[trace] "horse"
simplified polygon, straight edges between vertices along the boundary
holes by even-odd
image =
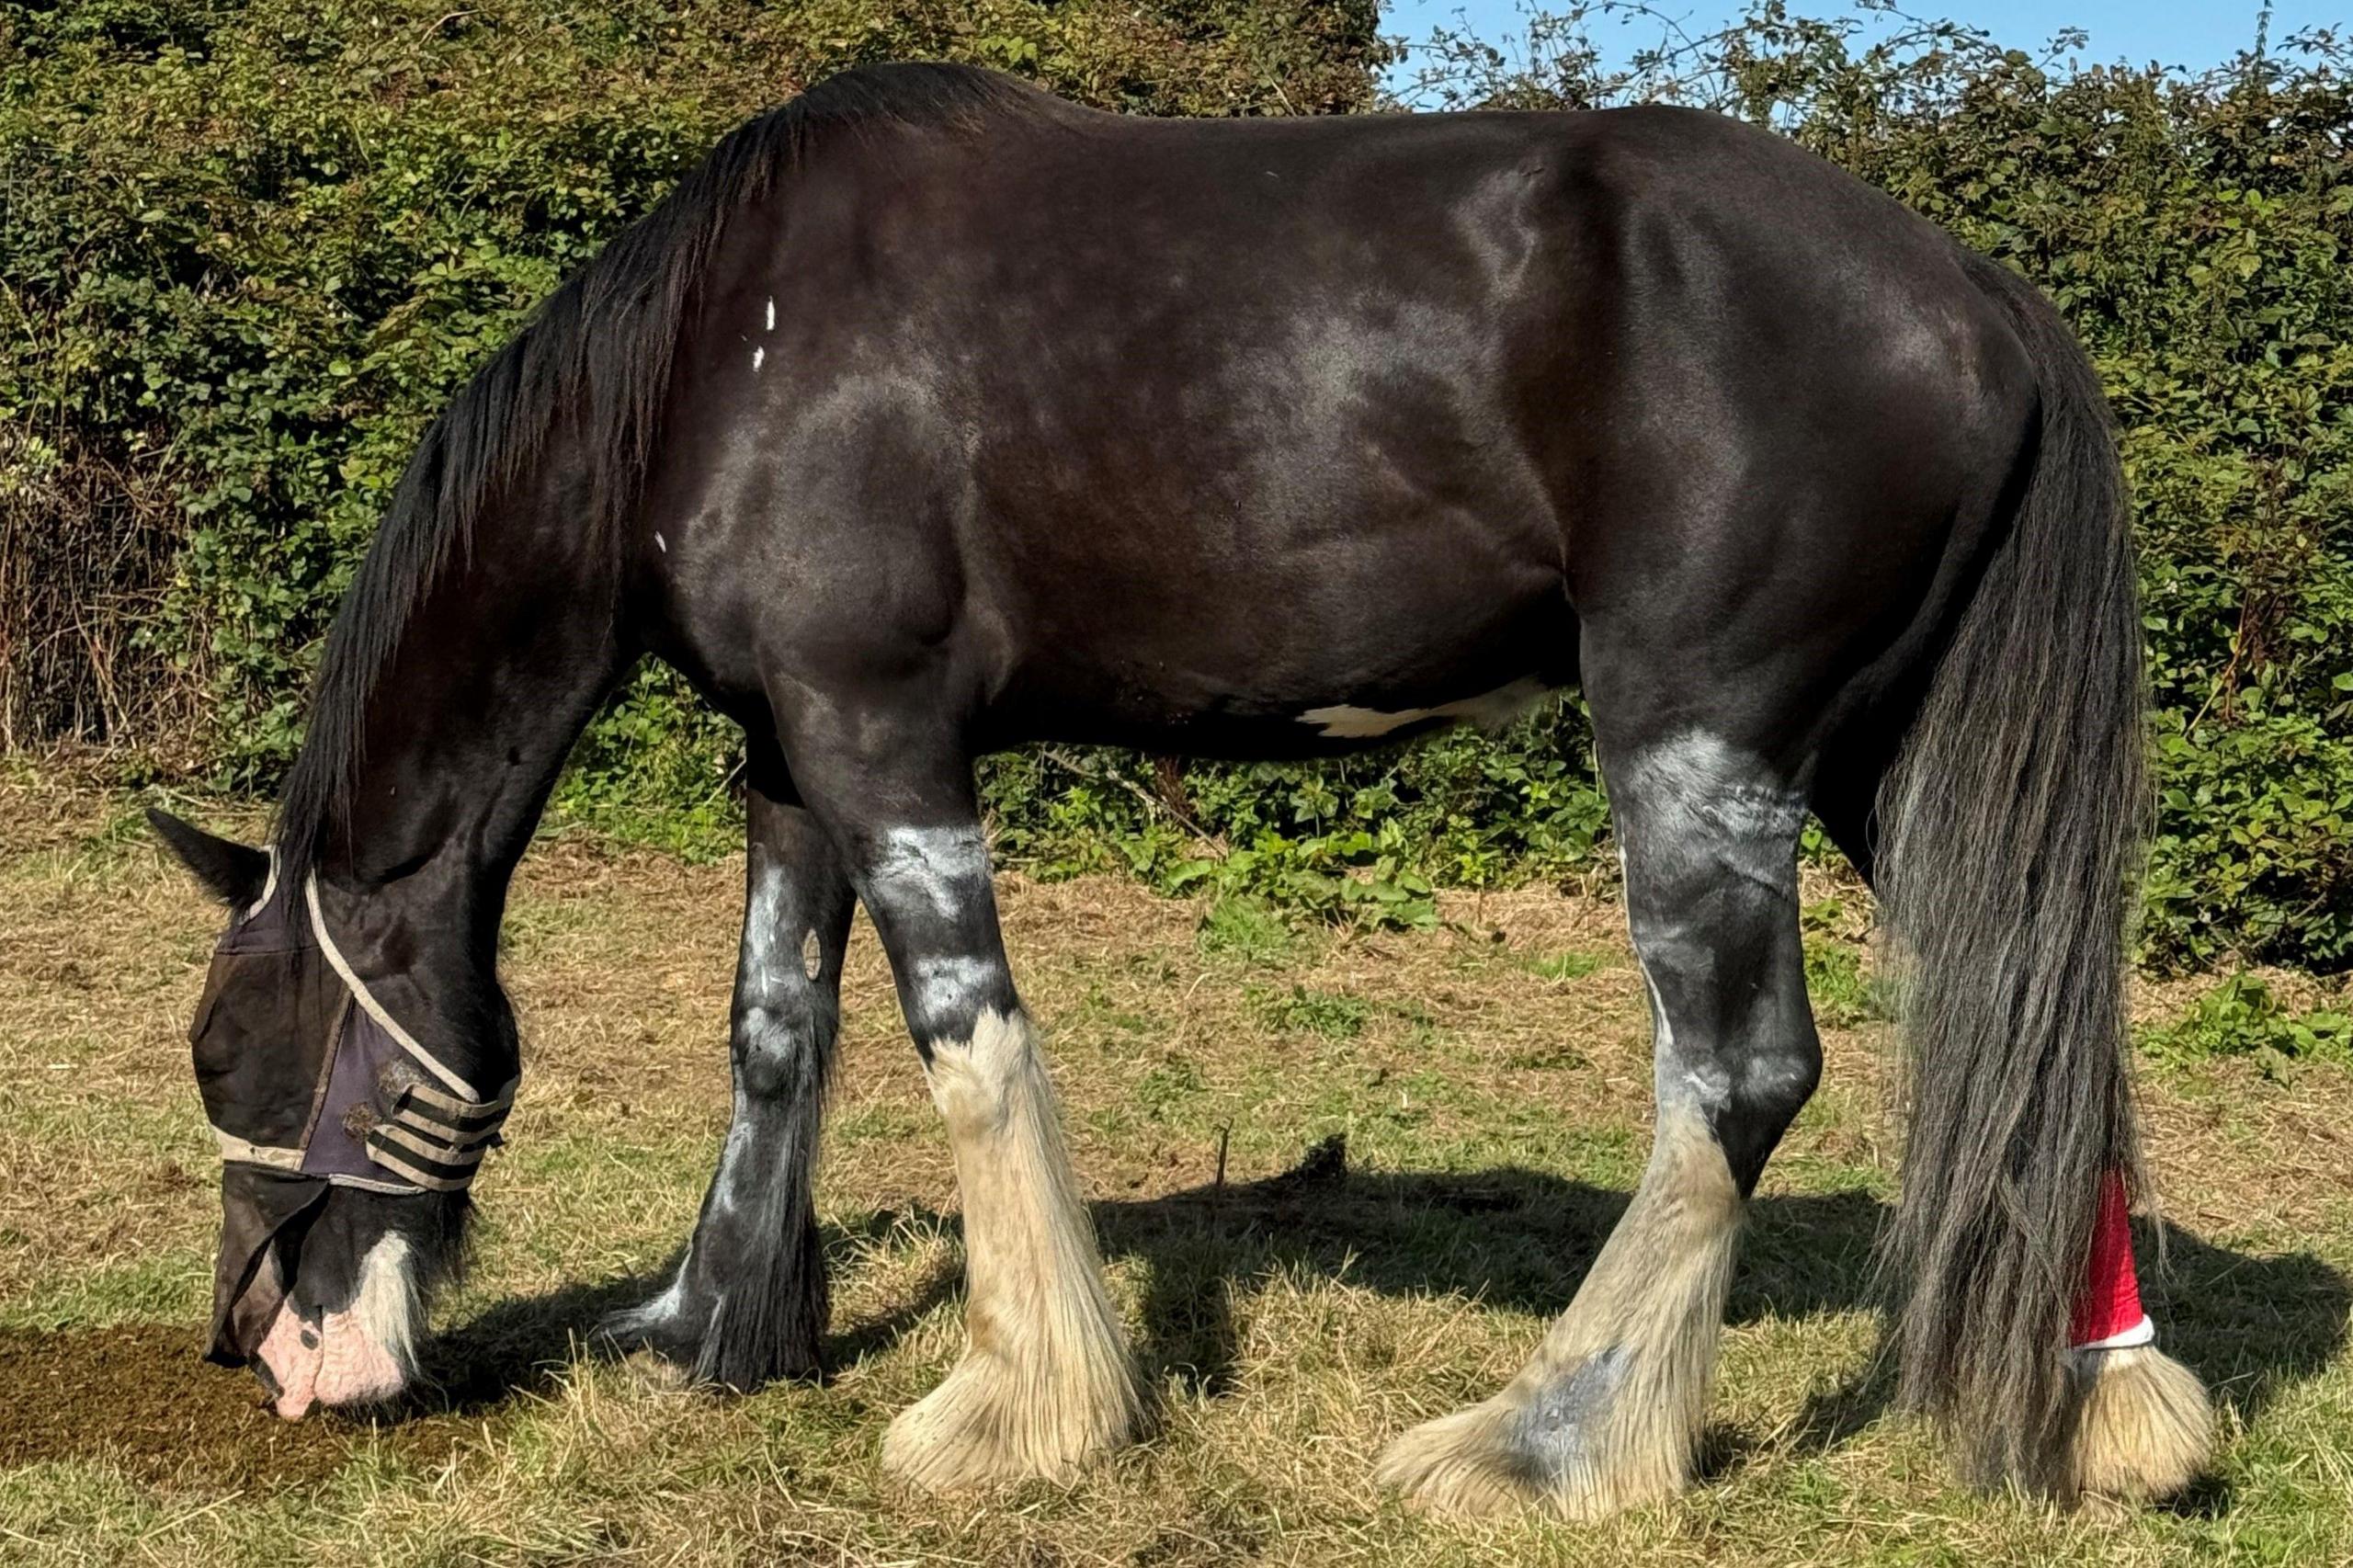
[[[2125,1209],[2145,1199],[2129,1079],[2123,943],[2145,823],[2143,667],[2132,550],[2112,425],[2086,355],[2035,288],[1860,181],[1768,131],[1688,108],[1214,120],[1124,119],[972,68],[904,63],[838,74],[741,128],[539,309],[422,437],[335,620],[267,849],[158,816],[157,830],[232,914],[191,1034],[200,1091],[222,1145],[223,1209],[210,1356],[256,1371],[281,1415],[386,1401],[411,1381],[430,1295],[462,1249],[471,1181],[512,1101],[522,1059],[494,954],[506,889],[575,738],[638,660],[665,660],[744,731],[748,851],[732,1027],[733,1119],[691,1236],[663,1289],[602,1325],[608,1343],[729,1390],[819,1374],[828,1294],[811,1190],[852,907],[869,911],[955,1158],[967,1270],[966,1346],[940,1384],[889,1424],[881,1462],[933,1490],[1069,1475],[1149,1424],[995,913],[974,759],[1040,740],[1242,759],[1336,756],[1577,689],[1588,705],[1654,1038],[1654,1141],[1630,1207],[1522,1370],[1490,1398],[1396,1436],[1376,1470],[1412,1506],[1599,1517],[1690,1485],[1744,1206],[1822,1067],[1804,982],[1796,863],[1809,812],[1871,884],[1902,957],[1906,1151],[1883,1256],[1899,1399],[1947,1434],[1967,1482],[2056,1498],[2167,1496],[2196,1481],[2211,1447],[2208,1396],[2139,1312]]]

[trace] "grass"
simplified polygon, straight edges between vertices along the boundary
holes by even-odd
[[[1543,980],[1564,983],[1581,981],[1604,967],[1608,960],[1607,955],[1593,951],[1574,949],[1530,958],[1525,965],[1527,971]]]
[[[1885,1408],[1866,1279],[1870,1244],[1893,1190],[1882,1040],[1853,890],[1809,888],[1809,967],[1824,995],[1828,1077],[1759,1188],[1729,1315],[1705,1483],[1684,1499],[1597,1526],[1455,1526],[1408,1517],[1369,1482],[1370,1458],[1402,1426],[1493,1390],[1572,1292],[1642,1167],[1650,1077],[1644,995],[1614,907],[1537,891],[1446,903],[1439,931],[1371,936],[1294,928],[1258,904],[1162,901],[1121,881],[1002,882],[1006,933],[1025,994],[1049,1032],[1074,1150],[1138,1353],[1163,1404],[1156,1435],[1071,1485],[940,1500],[904,1494],[875,1462],[883,1423],[949,1366],[960,1341],[953,1176],[870,931],[855,937],[821,1199],[835,1280],[832,1381],[720,1400],[576,1352],[577,1333],[658,1271],[690,1227],[727,1111],[723,1033],[740,872],[564,839],[541,846],[517,883],[505,962],[528,1042],[523,1096],[483,1179],[477,1266],[442,1313],[442,1405],[401,1426],[274,1423],[243,1377],[193,1360],[210,1287],[214,1171],[183,1041],[215,918],[137,830],[123,801],[19,772],[0,776],[0,1559],[12,1562],[636,1562],[1078,1565],[1601,1563],[2335,1563],[2353,1562],[2353,1363],[2343,1343],[2353,1253],[2353,1072],[2330,1053],[2153,1052],[2143,1072],[2155,1169],[2173,1221],[2169,1274],[2149,1282],[2169,1343],[2216,1386],[2226,1428],[2220,1481],[2182,1510],[2076,1517],[1955,1488],[1929,1436]],[[2143,996],[2150,1038],[2222,1028],[2206,984]],[[2281,1017],[2328,1010],[2298,994]]]

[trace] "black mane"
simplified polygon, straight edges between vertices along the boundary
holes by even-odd
[[[369,701],[397,650],[404,626],[456,548],[462,554],[491,496],[538,457],[563,411],[574,415],[597,514],[584,520],[617,555],[620,527],[638,494],[670,374],[672,354],[714,245],[731,217],[805,158],[816,132],[881,120],[969,127],[992,110],[1034,108],[1055,101],[1010,77],[942,62],[861,68],[829,78],[730,134],[645,217],[624,232],[542,304],[523,329],[460,391],[421,439],[336,616],[315,685],[305,741],[284,782],[275,835],[283,874],[300,879],[315,860],[363,766],[363,720]]]

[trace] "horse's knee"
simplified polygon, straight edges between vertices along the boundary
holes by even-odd
[[[734,1030],[733,1057],[737,1089],[750,1100],[763,1105],[794,1101],[821,1090],[822,1064],[829,1054],[831,1030],[824,1028],[805,987],[801,994],[778,996],[740,1011]]]

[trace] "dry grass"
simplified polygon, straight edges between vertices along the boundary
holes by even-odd
[[[894,1490],[875,1462],[885,1419],[941,1375],[958,1346],[952,1171],[870,932],[855,939],[822,1198],[836,1273],[834,1379],[730,1401],[667,1389],[631,1368],[574,1356],[570,1337],[657,1270],[689,1227],[726,1113],[723,1029],[741,864],[706,868],[562,842],[534,854],[513,903],[506,968],[525,1021],[528,1075],[505,1150],[486,1171],[478,1267],[446,1314],[444,1410],[383,1433],[325,1426],[289,1446],[235,1373],[195,1373],[186,1435],[161,1440],[108,1427],[121,1377],[182,1380],[209,1290],[212,1156],[188,1075],[183,1035],[215,922],[118,800],[18,772],[0,792],[0,1369],[45,1356],[54,1372],[0,1390],[1,1556],[28,1561],[629,1562],[1080,1564],[1583,1562],[2353,1562],[2353,1369],[2343,1343],[2353,1250],[2353,1083],[2321,1065],[2274,1082],[2236,1062],[2150,1074],[2154,1152],[2177,1230],[2158,1304],[2172,1345],[2218,1387],[2229,1427],[2222,1481],[2184,1511],[2093,1519],[1955,1491],[1926,1435],[1883,1410],[1863,1271],[1892,1164],[1872,1031],[1833,1032],[1829,1081],[1765,1179],[1733,1292],[1708,1483],[1683,1501],[1597,1527],[1457,1528],[1409,1517],[1368,1483],[1371,1456],[1403,1426],[1493,1389],[1566,1299],[1623,1202],[1643,1151],[1649,1074],[1641,994],[1614,907],[1537,892],[1452,901],[1449,931],[1413,937],[1290,931],[1246,911],[1160,901],[1120,882],[1003,883],[1008,940],[1028,1002],[1044,1025],[1119,1300],[1162,1403],[1154,1437],[1074,1485],[938,1501]],[[1344,1133],[1347,1163],[1309,1152]]]

